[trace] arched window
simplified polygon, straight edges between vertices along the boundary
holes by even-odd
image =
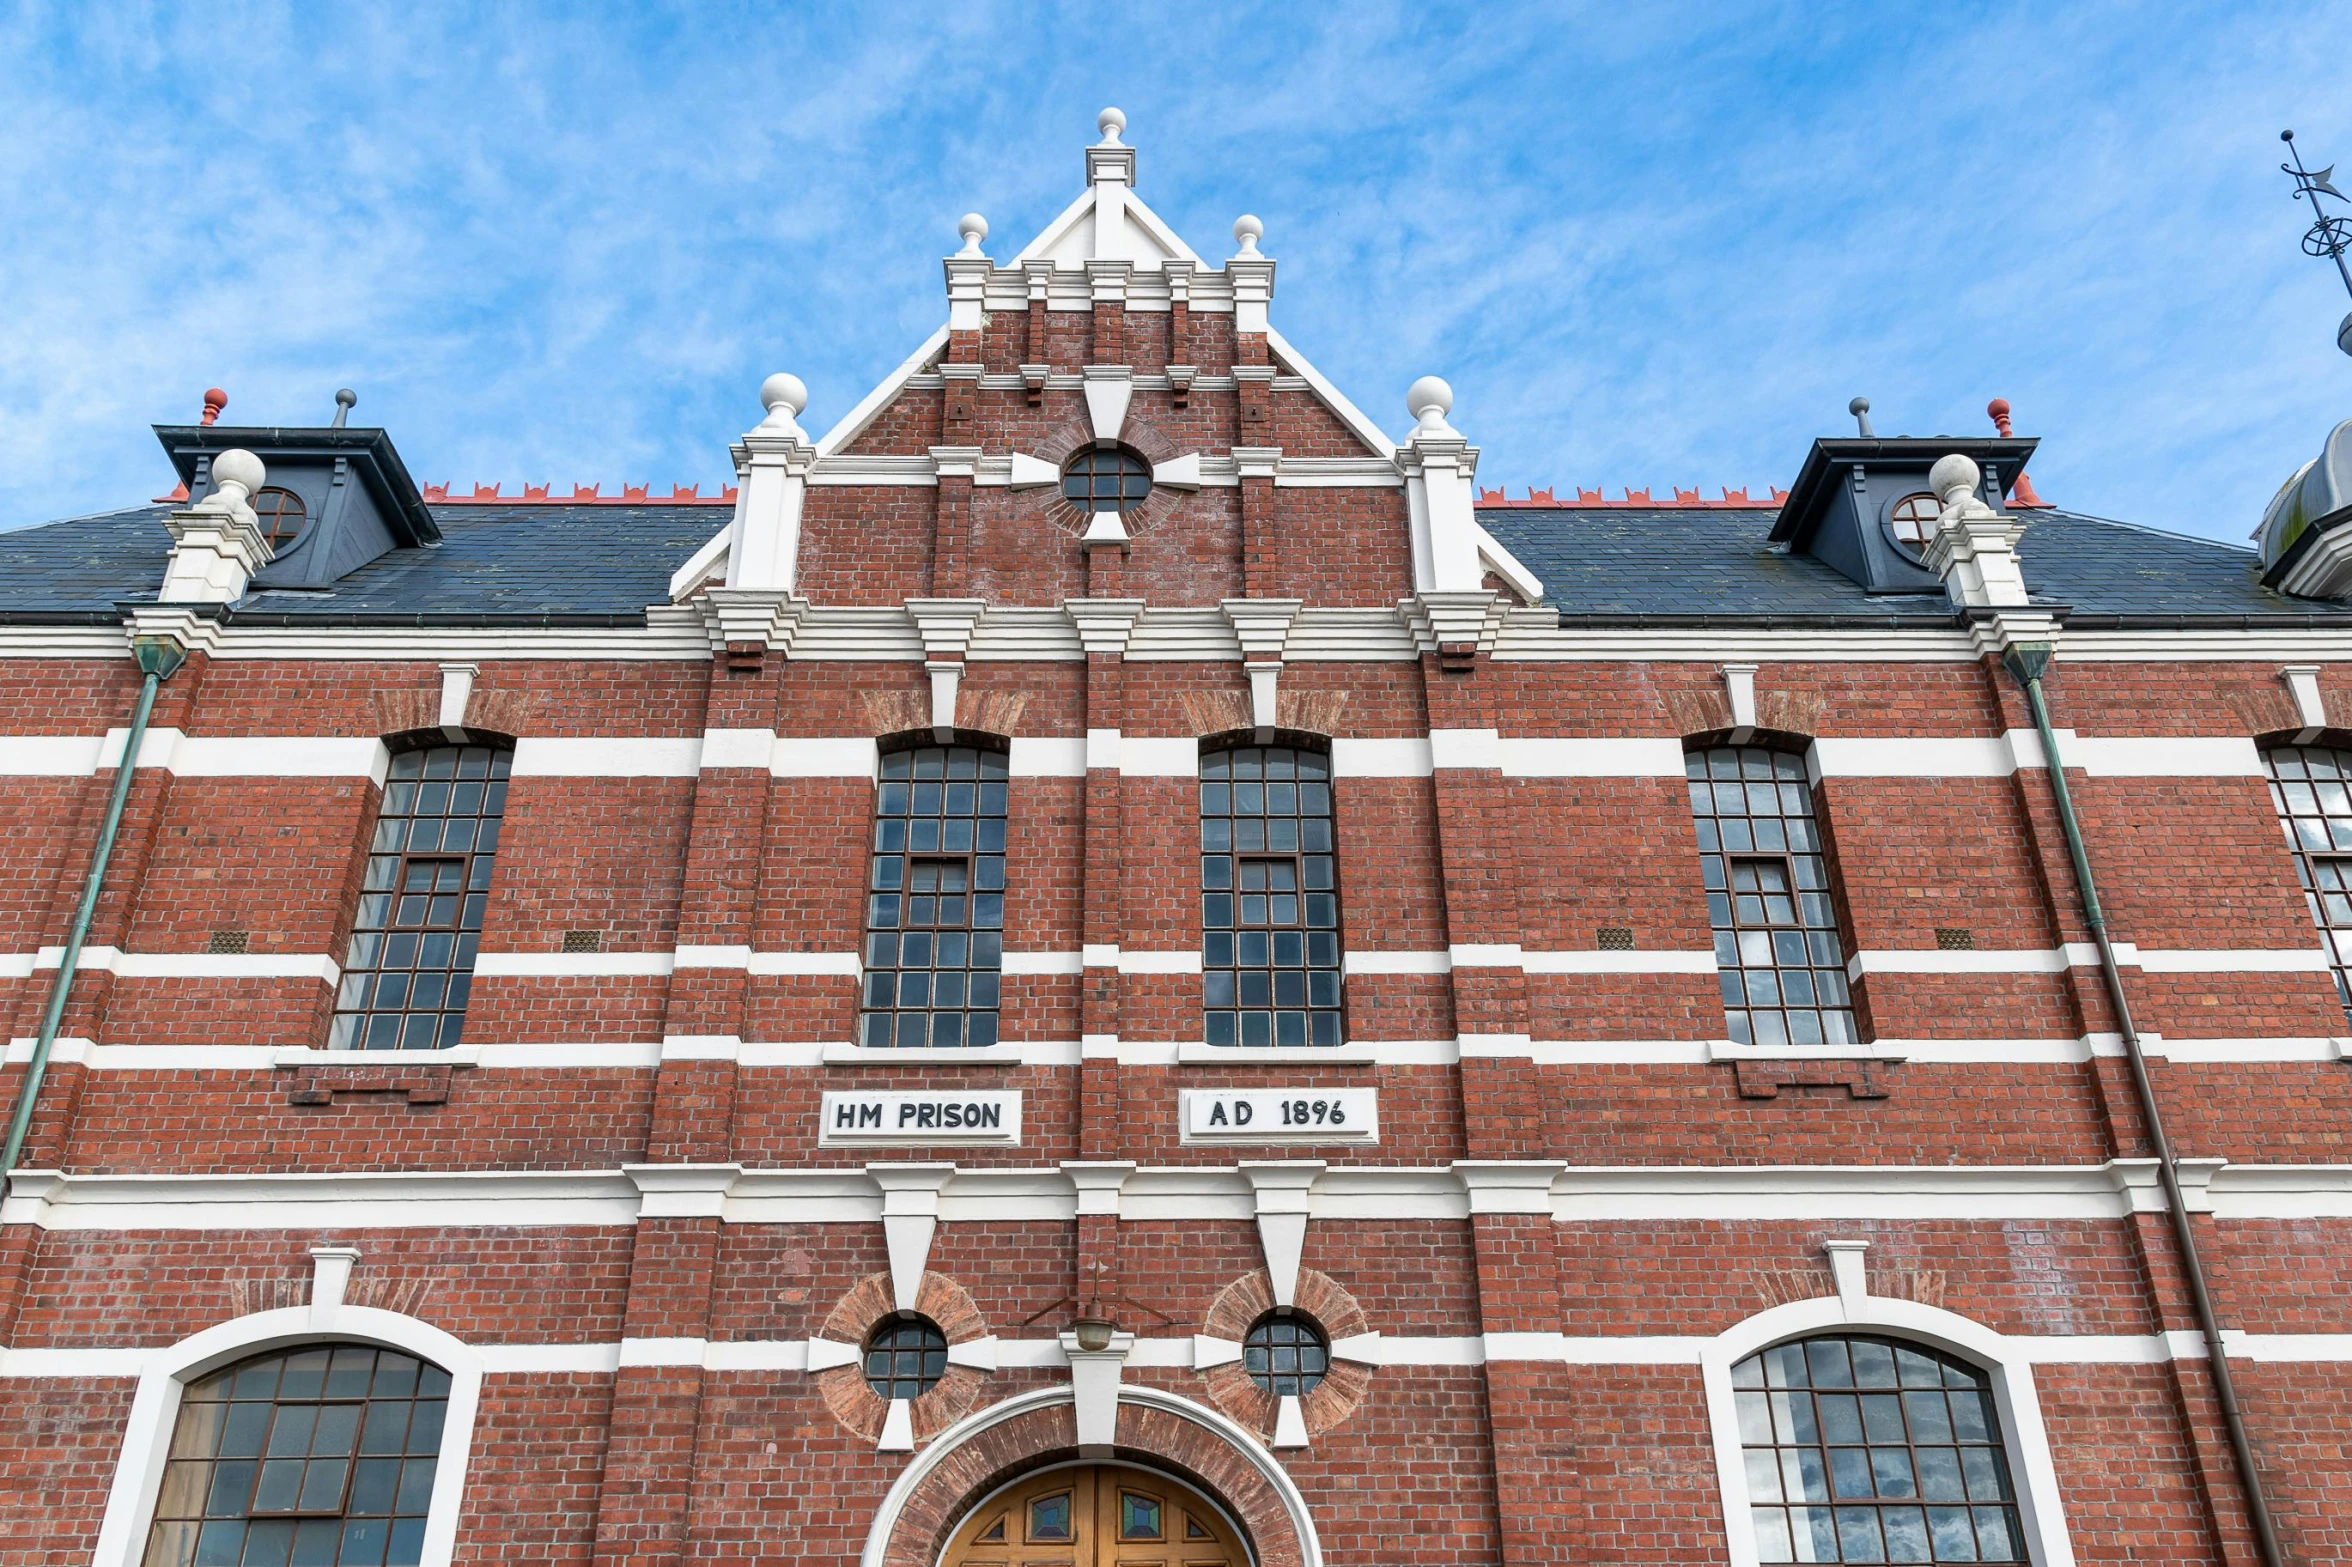
[[[1336,881],[1329,760],[1319,752],[1296,747],[1248,745],[1210,752],[1201,757],[1199,787],[1202,840],[1203,971],[1206,1042],[1213,1045],[1336,1046],[1343,1041],[1339,894]]]
[[[2352,752],[2320,747],[2276,747],[2266,753],[2272,795],[2312,915],[2326,950],[2342,1004],[2352,1016],[2352,792]]]
[[[1730,1371],[1751,1512],[1760,1562],[2025,1563],[2030,1559],[1989,1374],[1955,1357],[1911,1342],[1878,1336],[1837,1335],[1781,1344],[1740,1361]]]
[[[1687,753],[1686,766],[1729,1034],[1734,1041],[1768,1046],[1854,1043],[1857,1039],[1841,946],[1803,759],[1791,754],[1749,746],[1708,748]]]
[[[333,1049],[433,1049],[459,1044],[505,801],[512,752],[505,747],[471,744],[405,751],[391,758],[333,1024]]]
[[[1062,481],[1064,497],[1082,511],[1091,514],[1106,511],[1124,513],[1139,505],[1149,495],[1153,482],[1150,468],[1136,455],[1118,447],[1094,447],[1078,453],[1065,468]]]
[[[420,1560],[451,1384],[447,1371],[399,1351],[355,1344],[312,1346],[250,1359],[189,1384],[181,1400],[145,1556],[146,1567],[204,1567],[208,1564],[358,1563],[371,1567],[411,1567]]]
[[[255,492],[250,501],[264,537],[274,554],[283,551],[299,534],[306,521],[306,506],[300,496],[285,488],[272,486]]]
[[[1277,1396],[1304,1397],[1317,1389],[1330,1369],[1329,1340],[1313,1321],[1294,1312],[1278,1310],[1265,1313],[1247,1330],[1243,1350],[1243,1369],[1260,1388]]]
[[[1938,497],[1929,492],[1919,492],[1900,498],[1890,510],[1888,525],[1893,538],[1906,554],[1917,560],[1924,552],[1925,546],[1934,536],[1942,507]]]
[[[888,752],[881,760],[870,876],[862,1042],[869,1047],[984,1047],[997,1043],[1005,879],[1007,767],[1005,754],[970,746],[933,746]]]
[[[913,1314],[903,1314],[883,1320],[869,1337],[864,1351],[863,1370],[869,1388],[882,1400],[916,1399],[929,1391],[945,1376],[948,1348],[943,1332],[927,1318]]]

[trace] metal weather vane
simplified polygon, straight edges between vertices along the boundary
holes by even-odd
[[[2348,293],[2352,295],[2352,265],[2347,265],[2346,252],[2352,249],[2352,217],[2333,215],[2320,203],[2323,196],[2352,206],[2352,200],[2332,184],[2333,164],[2315,172],[2304,167],[2291,130],[2283,131],[2280,139],[2288,145],[2292,161],[2279,167],[2296,182],[2295,196],[2309,200],[2316,221],[2302,238],[2302,249],[2313,257],[2326,256],[2335,262]],[[2352,317],[2346,322],[2346,334],[2352,334]],[[2352,342],[2346,342],[2346,351],[2352,354]]]

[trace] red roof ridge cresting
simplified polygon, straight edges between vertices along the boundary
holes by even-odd
[[[1721,499],[1706,499],[1697,487],[1688,488],[1671,485],[1672,499],[1655,498],[1650,488],[1625,488],[1621,499],[1609,500],[1602,488],[1574,487],[1574,500],[1558,499],[1554,487],[1530,488],[1523,499],[1510,499],[1506,489],[1479,489],[1475,506],[1481,509],[1657,508],[1662,509],[1761,509],[1780,506],[1789,492],[1776,486],[1769,489],[1768,496],[1752,496],[1745,486],[1738,489],[1721,488]]]
[[[735,485],[725,485],[715,494],[703,494],[699,484],[670,486],[667,494],[655,494],[650,483],[623,483],[620,494],[603,494],[601,483],[571,485],[569,494],[556,494],[553,483],[524,484],[520,495],[503,494],[503,483],[475,483],[465,490],[452,482],[424,484],[423,499],[431,505],[593,505],[616,506],[666,505],[733,506],[739,493]]]

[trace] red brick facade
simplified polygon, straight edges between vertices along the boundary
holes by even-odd
[[[2031,1394],[2006,1436],[2034,1535],[2036,1562],[2258,1561],[2049,786],[2017,683],[1955,630],[1517,636],[1507,587],[1483,652],[1414,641],[1411,484],[1226,290],[1120,297],[1118,267],[1067,259],[1016,306],[999,262],[983,309],[836,451],[905,468],[844,467],[806,488],[785,630],[703,639],[694,583],[639,630],[241,631],[232,615],[161,688],[153,722],[177,749],[138,771],[0,1236],[0,1564],[135,1559],[147,1527],[119,1475],[163,1438],[142,1388],[176,1344],[268,1313],[329,1341],[413,1319],[482,1357],[449,1559],[472,1563],[929,1562],[975,1499],[1079,1448],[1066,1329],[1097,1314],[1128,1335],[1116,1454],[1186,1476],[1228,1508],[1263,1565],[1753,1561],[1710,1383],[1745,1323],[1810,1310],[1959,1347]],[[2352,1080],[2344,1018],[2259,769],[2256,747],[2301,728],[2279,666],[2314,662],[2331,701],[2352,690],[2339,642],[2301,649],[2067,634],[2047,683],[2057,723],[2087,743],[2071,778],[2207,1262],[2261,1474],[2291,1562],[2352,1560]],[[1346,971],[1343,1049],[1221,1053],[1203,1044],[1196,749],[1260,722],[1226,600],[1298,600],[1268,727],[1330,748]],[[964,736],[1010,747],[1000,1047],[882,1059],[855,1048],[877,742],[929,737],[943,664]],[[438,724],[446,663],[476,666],[461,725],[516,755],[462,1048],[450,1056],[330,1058],[324,1048],[383,784],[368,747]],[[1730,1043],[1679,752],[1735,728],[1724,664],[1755,664],[1753,729],[1808,758],[1862,1041],[1838,1053]],[[0,685],[0,1004],[14,1021],[0,1099],[18,1093],[115,773],[97,738],[126,721],[138,675],[95,634],[15,625]],[[1008,484],[989,459],[1060,456],[1094,439],[1082,370],[1132,370],[1123,441],[1155,462],[1202,453],[1218,482],[1158,488],[1124,545],[1085,545],[1060,490]],[[879,1450],[887,1407],[828,1350],[890,1314],[895,1260],[964,1358],[913,1413],[913,1451]],[[1020,1095],[1019,1143],[837,1146],[819,1136],[825,1093],[1004,1090]],[[1179,1094],[1250,1088],[1376,1091],[1378,1141],[1235,1144],[1184,1136]],[[1271,1300],[1280,1269],[1341,1356],[1297,1444],[1224,1350]],[[981,600],[973,645],[928,660],[907,600]],[[341,1312],[310,1311],[315,1245],[357,1249]],[[1081,644],[1089,601],[1126,601],[1126,647]],[[1841,1293],[1823,1244],[1867,1241],[1861,1289]],[[978,481],[929,466],[946,448],[977,448]]]

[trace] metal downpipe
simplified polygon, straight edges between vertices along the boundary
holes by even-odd
[[[61,961],[11,1116],[4,1149],[0,1149],[0,1178],[11,1177],[16,1169],[85,942],[93,919],[136,769],[136,762],[160,685],[179,669],[186,657],[179,643],[165,638],[137,638],[132,653],[144,675],[79,906],[62,951]]]
[[[2135,1095],[2156,1158],[2160,1180],[2236,1468],[2240,1476],[2258,1552],[2266,1567],[2287,1567],[2236,1396],[2220,1326],[2178,1177],[2174,1151],[2164,1126],[2141,1041],[2131,1011],[2060,758],[2041,680],[2052,653],[2048,646],[2020,645],[2007,652],[2004,662],[2025,692],[2038,732],[2083,911],[2094,938],[2106,988],[2117,1017]]]

